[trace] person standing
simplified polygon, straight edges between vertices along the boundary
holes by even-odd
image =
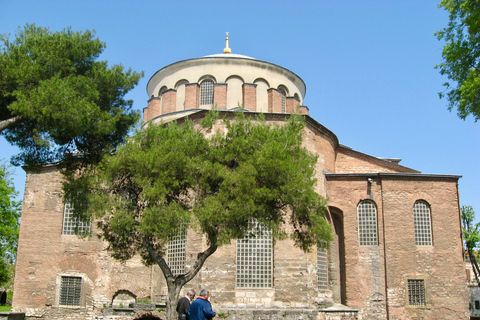
[[[179,299],[177,305],[176,310],[178,314],[178,319],[181,320],[188,320],[188,312],[190,305],[191,302],[195,296],[196,292],[192,289],[193,290],[189,290],[185,296]]]
[[[212,309],[211,303],[208,300],[210,296],[210,292],[206,289],[202,289],[199,294],[198,298],[191,303],[188,313],[189,320],[207,320],[211,319],[217,315]]]

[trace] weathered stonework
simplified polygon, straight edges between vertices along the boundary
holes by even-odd
[[[332,227],[334,239],[327,250],[326,287],[319,288],[317,247],[306,253],[293,246],[292,240],[277,241],[273,247],[273,286],[261,288],[239,288],[236,282],[237,241],[221,247],[208,259],[199,273],[183,290],[208,288],[212,293],[211,302],[220,319],[309,319],[324,320],[375,319],[466,319],[468,315],[468,302],[462,245],[457,184],[459,176],[430,175],[399,165],[399,159],[383,159],[362,153],[341,145],[334,133],[307,115],[309,109],[302,105],[305,93],[304,82],[291,71],[275,65],[243,56],[224,54],[178,62],[161,69],[150,79],[147,90],[150,101],[144,111],[144,124],[152,124],[175,120],[180,123],[188,116],[197,125],[208,111],[199,109],[199,81],[204,76],[215,77],[213,107],[218,109],[222,117],[233,118],[239,101],[243,102],[247,115],[255,116],[262,110],[267,123],[283,125],[292,113],[303,113],[306,121],[303,146],[318,158],[315,166],[316,192],[328,199],[327,220]],[[140,319],[145,313],[162,319],[162,313],[154,309],[164,304],[167,291],[165,280],[159,266],[145,267],[138,256],[124,263],[113,260],[105,249],[106,245],[95,236],[84,238],[62,234],[64,208],[61,189],[62,177],[55,166],[47,166],[38,172],[28,171],[22,212],[13,301],[14,310],[25,312],[28,319]],[[377,245],[360,245],[357,206],[363,199],[375,203]],[[419,199],[431,207],[432,246],[416,246],[412,208]],[[79,307],[64,307],[59,304],[59,285],[61,277],[81,277],[81,298]],[[205,238],[189,229],[186,236],[186,271],[193,266],[197,254],[207,248]],[[408,296],[408,280],[421,280],[425,288],[424,305],[411,307]],[[282,109],[281,87],[291,94],[286,99],[285,114]],[[226,131],[225,123],[218,121],[213,130]],[[137,303],[140,299],[152,301],[144,309]],[[99,233],[93,223],[92,234]]]

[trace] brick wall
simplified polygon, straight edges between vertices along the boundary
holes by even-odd
[[[344,231],[347,304],[352,307],[363,308],[363,314],[369,319],[385,319],[387,312],[391,319],[467,319],[468,307],[466,298],[465,269],[462,254],[461,229],[459,217],[456,178],[446,179],[427,177],[420,178],[387,176],[377,177],[370,185],[364,176],[346,178],[329,176],[327,180],[327,190],[329,197],[329,204],[342,212],[344,220]],[[364,199],[372,199],[377,206],[378,222],[378,246],[359,246],[358,237],[357,204]],[[431,205],[433,246],[423,247],[415,246],[413,222],[413,206],[416,200],[425,200]],[[426,279],[427,306],[423,307],[409,307],[407,302],[406,279],[420,277]]]
[[[172,89],[169,89],[162,94],[162,107],[161,114],[166,114],[171,113],[176,111],[176,90]]]
[[[214,86],[214,107],[218,109],[226,109],[227,97],[227,88],[228,88],[227,84],[220,84],[216,83]]]
[[[280,91],[276,89],[272,88],[271,88],[267,90],[268,94],[268,112],[273,113],[282,113],[282,95]]]
[[[161,99],[158,97],[152,97],[148,102],[148,104],[147,109],[144,109],[144,116],[143,123],[145,123],[150,120],[160,115],[161,113]]]
[[[92,222],[92,237],[82,238],[75,235],[62,235],[64,206],[62,200],[61,183],[62,177],[55,166],[43,168],[40,172],[27,172],[27,177],[22,212],[14,288],[13,305],[14,310],[23,310],[30,317],[44,316],[48,319],[64,319],[63,311],[68,313],[72,309],[64,308],[57,308],[58,298],[58,282],[61,275],[82,277],[84,298],[87,306],[78,308],[77,312],[71,313],[78,317],[73,319],[85,319],[84,315],[93,316],[103,304],[107,304],[111,302],[115,293],[119,290],[126,290],[131,292],[139,298],[146,298],[151,296],[151,268],[143,266],[138,257],[130,260],[125,264],[113,260],[107,252],[105,243],[98,241],[96,225]],[[55,314],[59,313],[63,316],[48,315],[49,310]]]
[[[256,106],[256,87],[258,87],[254,84],[248,84],[244,83],[242,88],[243,90],[243,108],[252,111],[256,111],[257,107]]]
[[[191,109],[195,109],[199,107],[199,93],[200,95],[199,85],[196,83],[185,84],[185,110]]]
[[[300,105],[300,100],[294,97],[286,97],[286,113],[300,113],[299,107]]]

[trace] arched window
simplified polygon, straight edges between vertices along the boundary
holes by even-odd
[[[162,97],[162,95],[169,89],[165,86],[162,86],[162,89],[161,87],[158,93],[158,97]]]
[[[213,105],[214,97],[214,82],[211,80],[204,80],[200,85],[200,105],[202,106],[209,105]]]
[[[358,225],[359,241],[360,246],[369,246],[378,245],[377,224],[377,213],[376,206],[374,202],[370,200],[365,200],[360,202],[357,208]]]
[[[430,207],[428,203],[424,201],[420,200],[415,202],[413,209],[414,226],[415,236],[415,245],[424,246],[432,246],[431,218]]]
[[[324,241],[317,243],[317,280],[318,288],[323,290],[327,290],[328,288],[328,259],[326,246]]]
[[[285,86],[281,85],[278,88],[279,92],[280,90],[282,101],[282,113],[286,113],[286,104],[287,90]]]

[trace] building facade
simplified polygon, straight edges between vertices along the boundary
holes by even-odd
[[[309,116],[309,110],[303,103],[307,87],[302,79],[289,70],[275,64],[228,52],[228,37],[225,53],[176,62],[156,71],[147,84],[148,104],[143,113],[144,126],[189,117],[197,122],[211,109],[216,108],[223,116],[230,117],[236,109],[254,115],[263,113],[268,122],[276,123],[284,121],[293,113],[303,114],[306,119],[304,147],[319,157],[316,166],[317,192],[328,199],[328,220],[334,232],[334,240],[328,249],[316,248],[308,254],[295,247],[291,240],[272,242],[267,232],[250,241],[238,240],[220,248],[207,260],[201,272],[183,290],[206,288],[212,292],[211,302],[221,318],[235,319],[466,319],[469,314],[457,187],[459,176],[424,174],[399,164],[400,160],[375,157],[341,145],[334,133]],[[28,172],[22,213],[13,302],[14,310],[24,311],[29,318],[60,319],[159,319],[154,315],[142,317],[138,307],[145,301],[161,304],[165,301],[166,284],[159,268],[143,266],[137,257],[123,264],[114,260],[105,250],[106,244],[94,237],[81,238],[76,233],[90,230],[94,234],[98,232],[94,224],[77,227],[70,214],[71,208],[62,202],[61,175],[54,165],[37,172]],[[179,273],[189,269],[197,253],[206,249],[204,238],[187,228],[169,243],[167,259],[172,269]]]

